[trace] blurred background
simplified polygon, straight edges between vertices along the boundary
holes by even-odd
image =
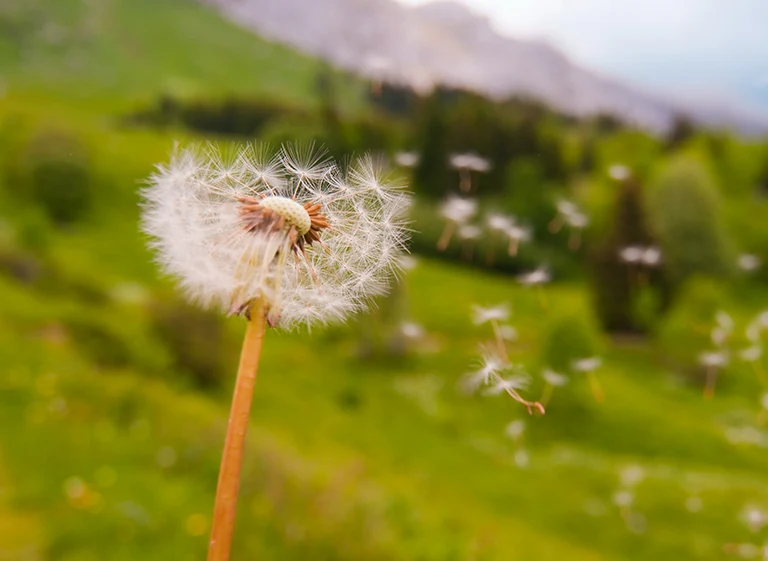
[[[138,228],[139,190],[157,163],[166,161],[176,142],[315,141],[336,157],[369,151],[384,155],[414,193],[412,253],[400,282],[372,313],[343,326],[297,333],[269,331],[256,389],[235,540],[235,559],[328,560],[660,560],[768,559],[768,379],[762,347],[768,319],[768,73],[767,5],[759,0],[656,2],[481,0],[400,3],[388,0],[0,0],[0,561],[203,560],[243,321],[191,307],[157,270]],[[480,348],[495,336],[531,377],[524,396],[546,402],[547,415],[534,417],[508,397],[468,391],[465,376],[481,367]]]

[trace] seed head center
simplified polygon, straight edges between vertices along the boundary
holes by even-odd
[[[307,210],[300,204],[290,198],[279,196],[271,196],[263,198],[259,202],[260,206],[273,212],[285,219],[286,223],[294,227],[299,236],[303,236],[309,232],[312,226],[311,218]]]

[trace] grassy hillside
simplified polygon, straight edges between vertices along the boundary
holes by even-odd
[[[30,95],[63,98],[89,104],[142,99],[163,93],[186,97],[200,95],[245,94],[304,104],[314,104],[315,79],[322,64],[285,47],[265,41],[235,26],[195,0],[99,0],[30,0],[24,2],[6,3],[0,10],[0,75],[9,94],[13,96]],[[349,102],[355,97],[354,87],[350,85]]]

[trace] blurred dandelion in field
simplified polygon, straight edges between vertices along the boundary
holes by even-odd
[[[440,214],[445,219],[446,223],[442,233],[438,240],[437,245],[438,250],[443,251],[447,248],[453,235],[459,227],[467,224],[472,217],[476,214],[478,206],[476,199],[462,198],[454,196],[449,196],[443,203],[440,208]]]
[[[487,173],[491,168],[491,162],[487,159],[480,156],[472,152],[466,153],[454,153],[449,156],[449,163],[450,167],[458,171],[460,180],[459,186],[461,193],[469,193],[472,189],[472,173]]]
[[[608,174],[613,180],[618,181],[625,181],[631,177],[631,173],[630,169],[626,166],[622,164],[612,164],[608,169]]]
[[[417,152],[399,152],[395,154],[395,161],[396,165],[406,168],[410,168],[414,167],[419,164],[420,157]]]
[[[512,224],[505,230],[505,234],[508,240],[508,256],[516,256],[521,243],[525,243],[530,241],[532,237],[532,234],[530,229],[520,225]]]
[[[565,386],[568,382],[568,377],[548,368],[543,369],[541,374],[545,383],[542,395],[539,401],[546,407],[551,399],[555,388]]]
[[[474,254],[474,250],[475,242],[480,239],[482,235],[482,231],[480,227],[473,225],[465,224],[458,227],[457,238],[462,242],[462,258],[467,261],[472,261]]]
[[[568,242],[568,247],[573,251],[578,250],[581,244],[582,231],[588,226],[589,222],[588,216],[580,212],[575,212],[566,216],[566,223],[570,228],[570,234]]]
[[[708,399],[714,397],[716,382],[719,371],[729,364],[729,356],[727,352],[722,350],[716,351],[706,351],[699,354],[699,362],[705,369],[705,375],[706,377],[704,391],[704,397]]]
[[[756,533],[761,531],[764,527],[768,526],[768,513],[762,508],[753,504],[746,504],[739,514],[740,520],[744,523],[751,532]]]
[[[561,199],[556,202],[556,215],[549,224],[549,229],[551,233],[556,233],[566,226],[570,227],[570,234],[568,242],[569,248],[573,251],[577,250],[580,246],[581,242],[581,233],[589,223],[589,217],[581,211],[575,203],[564,199]]]
[[[521,443],[525,432],[526,426],[525,421],[521,419],[516,420],[512,421],[506,425],[504,433],[510,439],[517,445]]]
[[[598,403],[602,403],[604,400],[604,394],[596,374],[596,370],[602,366],[602,358],[595,356],[593,357],[586,357],[573,361],[571,366],[574,371],[586,374],[594,397]]]
[[[580,212],[576,204],[570,201],[563,199],[559,199],[556,203],[556,215],[549,224],[549,231],[556,234],[567,222],[567,217]]]
[[[488,264],[493,264],[494,258],[494,252],[496,240],[500,237],[506,237],[508,229],[514,225],[515,221],[513,217],[497,213],[490,213],[485,218],[485,223],[490,235],[486,260]]]
[[[543,285],[551,281],[551,275],[547,267],[541,266],[533,270],[522,274],[517,277],[518,282],[524,286],[533,287],[538,291],[539,301],[543,309],[547,311],[548,307],[545,293],[542,289]]]
[[[209,560],[226,561],[229,557],[244,443],[257,368],[266,326],[308,326],[346,319],[351,313],[366,309],[371,298],[386,292],[390,281],[397,272],[407,236],[403,217],[410,199],[400,186],[388,182],[379,163],[369,156],[358,158],[343,170],[312,146],[285,146],[275,154],[263,146],[251,146],[225,154],[210,145],[202,149],[179,149],[167,165],[158,167],[143,195],[142,223],[164,271],[177,278],[187,294],[202,305],[219,308],[248,319],[219,477],[209,549]],[[158,459],[167,464],[169,453]]]
[[[686,498],[684,505],[687,511],[693,513],[697,513],[703,511],[703,502],[700,496],[692,495]]]
[[[758,256],[751,254],[741,254],[738,258],[737,263],[738,267],[743,271],[748,272],[752,272],[760,268],[762,264],[761,260]]]

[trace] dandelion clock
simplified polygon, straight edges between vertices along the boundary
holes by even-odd
[[[265,147],[251,146],[232,154],[223,154],[213,146],[177,150],[168,165],[159,166],[143,193],[142,224],[163,270],[177,280],[188,297],[202,306],[243,317],[247,323],[217,489],[208,561],[226,561],[229,557],[246,430],[263,338],[267,328],[290,328],[337,322],[367,308],[371,299],[386,292],[400,262],[407,236],[403,218],[411,200],[405,191],[384,181],[380,169],[371,157],[360,157],[344,170],[312,147],[284,147],[274,154]]]

